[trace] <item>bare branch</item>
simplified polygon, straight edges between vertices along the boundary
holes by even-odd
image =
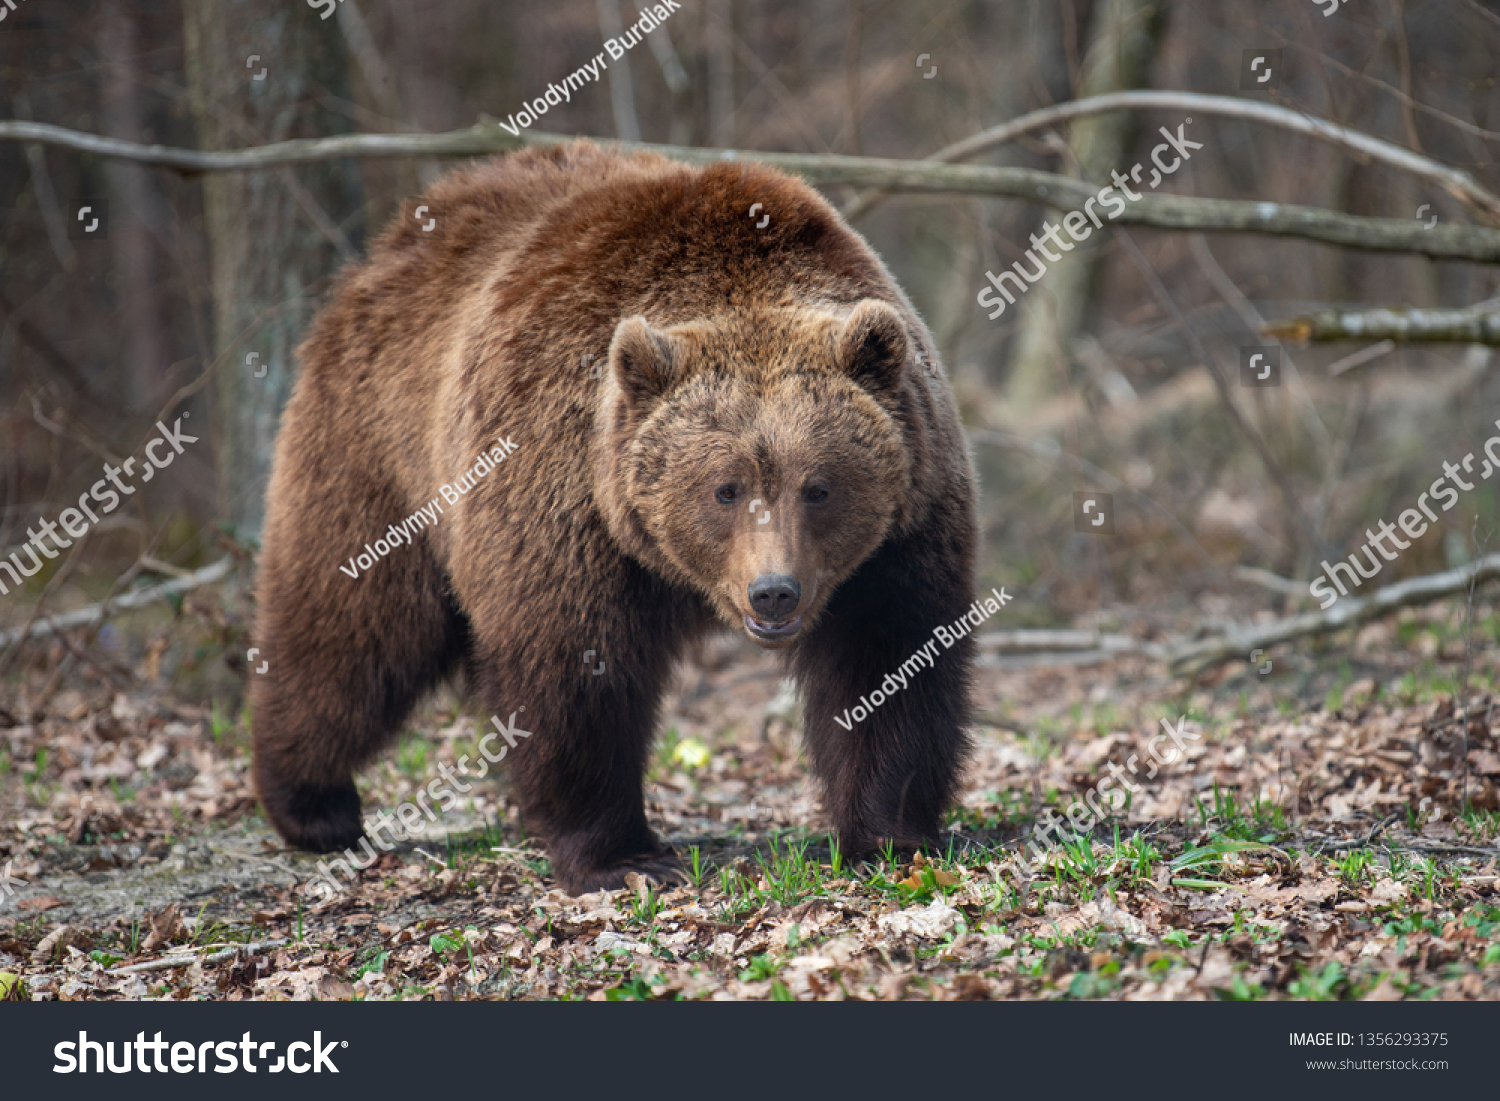
[[[1370,135],[1325,120],[1273,104],[1239,98],[1177,91],[1134,90],[1089,97],[1047,107],[966,138],[926,158],[928,162],[957,163],[1020,136],[1074,118],[1119,110],[1165,108],[1252,120],[1299,132],[1341,146],[1357,154],[1390,164],[1432,181],[1493,223],[1500,222],[1500,197],[1481,187],[1469,174]],[[879,198],[875,195],[860,196],[843,211],[851,219],[869,210]]]
[[[1327,376],[1331,378],[1363,365],[1391,352],[1395,347],[1394,341],[1383,340],[1369,345],[1329,365],[1326,370]]]
[[[19,121],[0,121],[0,139],[56,145],[104,157],[169,168],[190,176],[210,172],[267,169],[287,164],[304,163],[349,157],[402,157],[477,156],[517,149],[527,143],[502,131],[494,120],[486,119],[468,128],[440,134],[350,134],[314,139],[296,139],[240,150],[202,151],[143,144],[100,136],[42,123]]]
[[[1500,231],[1468,225],[1441,225],[1428,230],[1414,220],[1373,218],[1265,201],[1222,200],[1147,194],[1112,220],[1117,224],[1170,230],[1245,232],[1302,239],[1368,251],[1412,253],[1439,259],[1500,263]],[[441,134],[356,134],[281,142],[243,150],[197,151],[126,142],[45,124],[15,121],[0,122],[0,139],[58,145],[92,154],[170,168],[189,175],[220,171],[252,170],[345,157],[469,157],[509,151],[528,145],[552,146],[577,140],[571,136],[527,131],[513,138],[489,118],[469,128]],[[740,160],[760,162],[801,176],[811,182],[933,194],[969,194],[1023,199],[1062,211],[1081,210],[1096,190],[1081,181],[1045,172],[1013,167],[989,167],[844,156],[735,151],[620,141],[621,149],[654,152],[686,163],[705,164]]]
[[[1489,304],[1465,309],[1353,310],[1332,310],[1276,321],[1264,327],[1264,333],[1284,339],[1318,342],[1347,341],[1372,341],[1446,343],[1464,343],[1500,345],[1500,312]]]
[[[242,953],[247,956],[252,956],[267,949],[288,944],[287,938],[278,938],[244,945],[232,945],[208,955],[178,955],[110,969],[107,974],[120,975],[172,969],[199,963],[207,964],[220,962],[236,957]]]

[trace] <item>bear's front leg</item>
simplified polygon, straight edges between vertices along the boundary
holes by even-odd
[[[526,828],[545,839],[556,880],[570,894],[625,887],[625,875],[633,871],[665,880],[681,875],[674,852],[659,842],[647,825],[642,789],[654,725],[684,619],[669,598],[654,604],[625,585],[616,593],[603,583],[585,590],[576,585],[554,587],[548,614],[481,630],[470,671],[478,695],[502,726],[527,732],[510,735],[505,760]],[[589,616],[587,604],[630,610],[623,616]]]
[[[838,589],[813,634],[798,645],[791,662],[805,702],[804,735],[814,769],[824,784],[827,808],[835,821],[845,855],[852,860],[870,856],[888,839],[904,850],[938,843],[944,815],[955,794],[970,745],[967,729],[974,644],[967,635],[946,648],[933,632],[963,616],[974,599],[966,561],[946,561],[933,551],[934,542],[907,541],[904,546],[887,544]]]

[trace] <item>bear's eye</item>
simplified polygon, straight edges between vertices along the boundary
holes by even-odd
[[[720,486],[716,491],[715,495],[718,501],[725,504],[732,504],[738,499],[739,495],[738,487],[732,484],[726,484]]]
[[[804,501],[810,504],[819,504],[825,501],[829,495],[828,491],[825,486],[817,485],[813,485],[804,489],[803,494]]]

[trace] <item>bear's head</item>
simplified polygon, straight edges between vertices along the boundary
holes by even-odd
[[[885,302],[866,298],[851,309],[794,307],[747,310],[660,329],[638,315],[621,320],[614,331],[599,407],[598,497],[612,532],[636,559],[705,595],[720,617],[766,648],[782,648],[810,630],[835,588],[879,546],[902,511],[910,491],[911,463],[902,428],[910,407],[902,376],[912,368],[914,347],[899,313]]]

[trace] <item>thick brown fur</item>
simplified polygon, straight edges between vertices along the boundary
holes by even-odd
[[[927,329],[874,253],[811,188],[774,170],[737,163],[694,169],[651,155],[622,156],[582,143],[516,154],[449,175],[406,209],[343,281],[299,351],[302,370],[278,440],[261,562],[256,640],[273,668],[252,680],[256,786],[271,821],[290,843],[320,852],[352,845],[362,833],[353,773],[388,745],[420,693],[460,667],[485,711],[532,733],[507,754],[526,825],[546,838],[557,878],[570,893],[621,885],[628,870],[667,873],[674,860],[646,825],[642,780],[663,687],[686,642],[725,624],[782,651],[805,700],[805,737],[846,855],[858,858],[889,838],[904,847],[935,840],[965,759],[972,643],[964,638],[847,732],[835,720],[971,605],[976,537],[974,476],[954,404]],[[428,528],[353,579],[337,567],[455,482],[501,436],[517,449]],[[747,588],[768,577],[795,579],[801,591],[785,590],[773,616],[756,615]],[[607,667],[599,676],[583,660],[590,649]]]

